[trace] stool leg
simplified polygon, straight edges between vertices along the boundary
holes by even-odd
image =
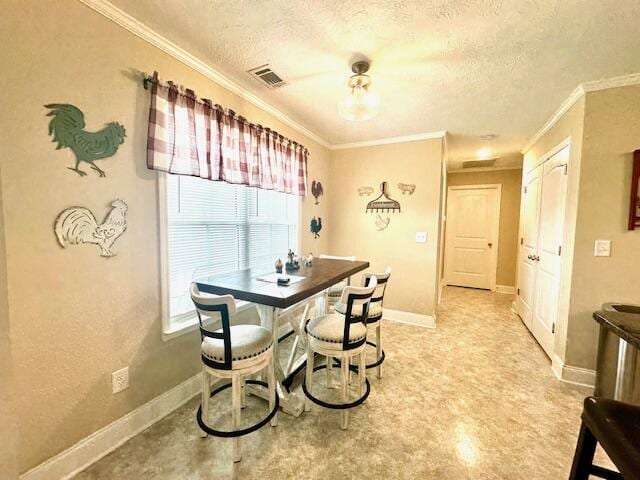
[[[592,433],[584,423],[582,423],[578,439],[569,480],[588,480],[591,468],[593,463],[593,459],[596,447],[597,441]]]
[[[379,361],[382,356],[382,352],[381,331],[381,320],[380,320],[376,329],[376,345],[377,361],[378,359]],[[377,368],[377,378],[380,379],[382,378],[382,365],[378,365]]]
[[[359,355],[358,375],[360,396],[364,395],[365,390],[366,368],[366,356],[364,348]]]
[[[347,404],[348,398],[348,392],[350,376],[350,371],[349,367],[350,363],[350,357],[343,354],[341,360],[341,385],[342,401]],[[341,413],[341,426],[342,430],[347,429],[348,423],[348,409],[343,409]]]
[[[274,408],[275,404],[276,394],[276,382],[274,368],[274,359],[272,355],[269,362],[268,371],[269,400],[269,405],[270,411]],[[276,413],[271,421],[271,426],[276,427],[278,423],[278,419],[277,418],[278,414]]]
[[[241,405],[241,408],[244,409],[246,408],[246,386],[245,379],[241,377],[240,384]]]
[[[331,356],[327,356],[326,359],[327,364],[326,373],[326,386],[328,389],[332,388],[332,380],[331,382],[332,375],[332,371],[333,367],[332,363],[333,359]]]
[[[204,423],[208,425],[209,417],[209,407],[210,381],[210,377],[207,371],[203,367],[202,372],[202,401],[201,399],[202,407],[202,418]],[[205,438],[209,435],[205,431],[201,430],[200,434],[201,438]]]
[[[305,376],[306,387],[310,392],[311,390],[313,376],[314,360],[314,354],[309,341],[307,341],[306,368],[306,378]],[[305,395],[304,408],[305,413],[311,410],[311,401]]]
[[[232,375],[232,416],[233,428],[237,430],[240,426],[241,414],[241,377],[238,373]],[[241,460],[240,443],[240,437],[233,437],[233,462],[238,462]]]

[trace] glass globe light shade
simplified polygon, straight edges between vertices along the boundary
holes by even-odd
[[[350,121],[364,121],[372,119],[378,114],[380,105],[380,98],[371,88],[371,83],[368,75],[354,75],[349,82],[351,92],[340,100],[338,104],[338,111],[340,116]]]

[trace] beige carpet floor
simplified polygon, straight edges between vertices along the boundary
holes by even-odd
[[[558,480],[567,478],[574,450],[583,398],[590,390],[560,382],[552,374],[549,360],[510,308],[512,296],[459,288],[446,288],[437,318],[437,329],[430,329],[383,321],[383,342],[387,357],[380,382],[370,373],[372,393],[364,405],[352,411],[349,429],[341,432],[339,413],[317,407],[297,418],[280,413],[278,428],[266,427],[242,439],[243,460],[238,464],[231,464],[231,440],[218,438],[201,439],[193,418],[199,399],[193,400],[79,474],[76,479],[357,479],[495,479]],[[250,418],[265,411],[263,401],[249,397],[245,417]],[[322,395],[323,371],[317,373],[316,394]],[[228,404],[226,393],[218,400]]]

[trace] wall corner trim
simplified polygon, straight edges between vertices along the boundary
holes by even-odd
[[[636,85],[640,84],[640,73],[635,73],[627,75],[582,83],[576,87],[570,95],[563,101],[559,107],[545,123],[541,128],[528,142],[521,151],[523,155],[546,133],[550,130],[569,109],[586,93],[613,88]]]
[[[595,387],[596,372],[593,370],[566,365],[564,363],[557,354],[554,354],[552,361],[552,370],[557,378],[562,381],[571,384],[591,388]]]
[[[69,479],[81,471],[85,469],[127,441],[180,407],[200,393],[202,384],[200,372],[185,381],[86,437],[74,445],[21,475],[20,480],[27,480]]]
[[[435,315],[420,314],[404,311],[384,308],[383,318],[386,320],[413,325],[425,328],[436,328],[436,320]]]
[[[78,0],[83,4],[137,36],[218,84],[270,114],[283,123],[315,141],[326,148],[331,148],[328,142],[294,120],[286,114],[241,86],[200,59],[196,57],[106,0]]]

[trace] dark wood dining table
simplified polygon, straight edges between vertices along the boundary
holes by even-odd
[[[218,295],[231,294],[236,299],[255,304],[259,313],[261,325],[271,330],[274,342],[274,352],[276,375],[281,406],[284,412],[297,416],[302,413],[304,404],[301,391],[290,390],[292,378],[305,367],[306,361],[306,353],[297,355],[299,348],[306,346],[304,327],[313,303],[315,316],[326,314],[328,309],[327,292],[330,287],[369,267],[369,262],[331,259],[314,259],[311,266],[301,266],[299,270],[285,272],[289,275],[304,278],[285,286],[260,279],[273,272],[262,269],[250,269],[198,278],[196,283],[200,291]],[[288,322],[295,337],[285,365],[281,363],[278,353],[279,327],[284,319]],[[267,393],[255,388],[249,388],[250,393],[263,397]]]

